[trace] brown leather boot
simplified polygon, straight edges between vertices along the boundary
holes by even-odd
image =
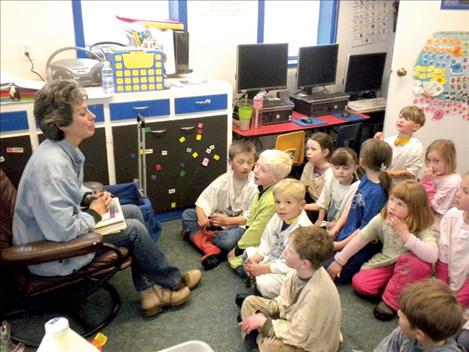
[[[190,289],[188,287],[184,287],[178,290],[174,291],[159,285],[154,285],[152,288],[158,298],[159,298],[161,307],[170,306],[172,307],[180,305],[188,301],[191,295]]]
[[[185,272],[182,276],[183,280],[185,284],[189,289],[193,289],[194,288],[200,283],[202,274],[200,270],[194,269],[196,270],[192,270]]]
[[[141,308],[145,316],[148,317],[153,316],[157,314],[161,311],[161,302],[159,298],[155,293],[152,287],[140,292],[141,306]]]

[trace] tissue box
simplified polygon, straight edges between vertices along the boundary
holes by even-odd
[[[110,62],[113,69],[114,79],[114,89],[115,93],[150,91],[164,90],[164,68],[163,64],[164,56],[163,52],[159,50],[138,50],[125,49],[123,50],[111,50],[106,53],[107,60]]]

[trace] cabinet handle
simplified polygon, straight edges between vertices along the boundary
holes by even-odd
[[[138,113],[140,113],[145,111],[150,107],[148,106],[144,106],[138,107],[140,106],[136,106],[131,108]]]
[[[162,129],[158,130],[153,130],[149,132],[155,135],[159,136],[165,133],[166,133],[166,129]]]
[[[210,99],[206,99],[202,101],[195,101],[194,103],[198,105],[206,105],[211,104],[211,100]]]
[[[188,126],[186,127],[180,127],[180,130],[186,132],[190,132],[190,131],[194,130],[195,127],[193,126]]]

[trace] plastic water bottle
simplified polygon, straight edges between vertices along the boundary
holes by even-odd
[[[102,75],[101,73],[102,81],[102,87],[104,94],[108,95],[112,95],[114,91],[114,87],[113,72],[110,62],[106,61],[105,61],[102,68]]]
[[[98,352],[100,351],[85,339],[71,329],[70,330],[69,324],[67,319],[62,317],[58,317],[50,320],[45,324],[45,329],[46,333],[39,346],[37,352]]]
[[[253,108],[255,112],[255,115],[253,121],[252,128],[260,128],[262,125],[262,113],[264,102],[264,96],[260,93],[259,93],[254,97],[253,102]]]

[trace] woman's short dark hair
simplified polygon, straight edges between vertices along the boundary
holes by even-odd
[[[39,124],[41,130],[47,138],[57,141],[64,139],[64,132],[57,127],[64,127],[72,124],[74,107],[87,98],[85,90],[78,85],[75,81],[69,80],[56,80],[48,83],[39,90],[35,96],[33,113],[37,123]]]

